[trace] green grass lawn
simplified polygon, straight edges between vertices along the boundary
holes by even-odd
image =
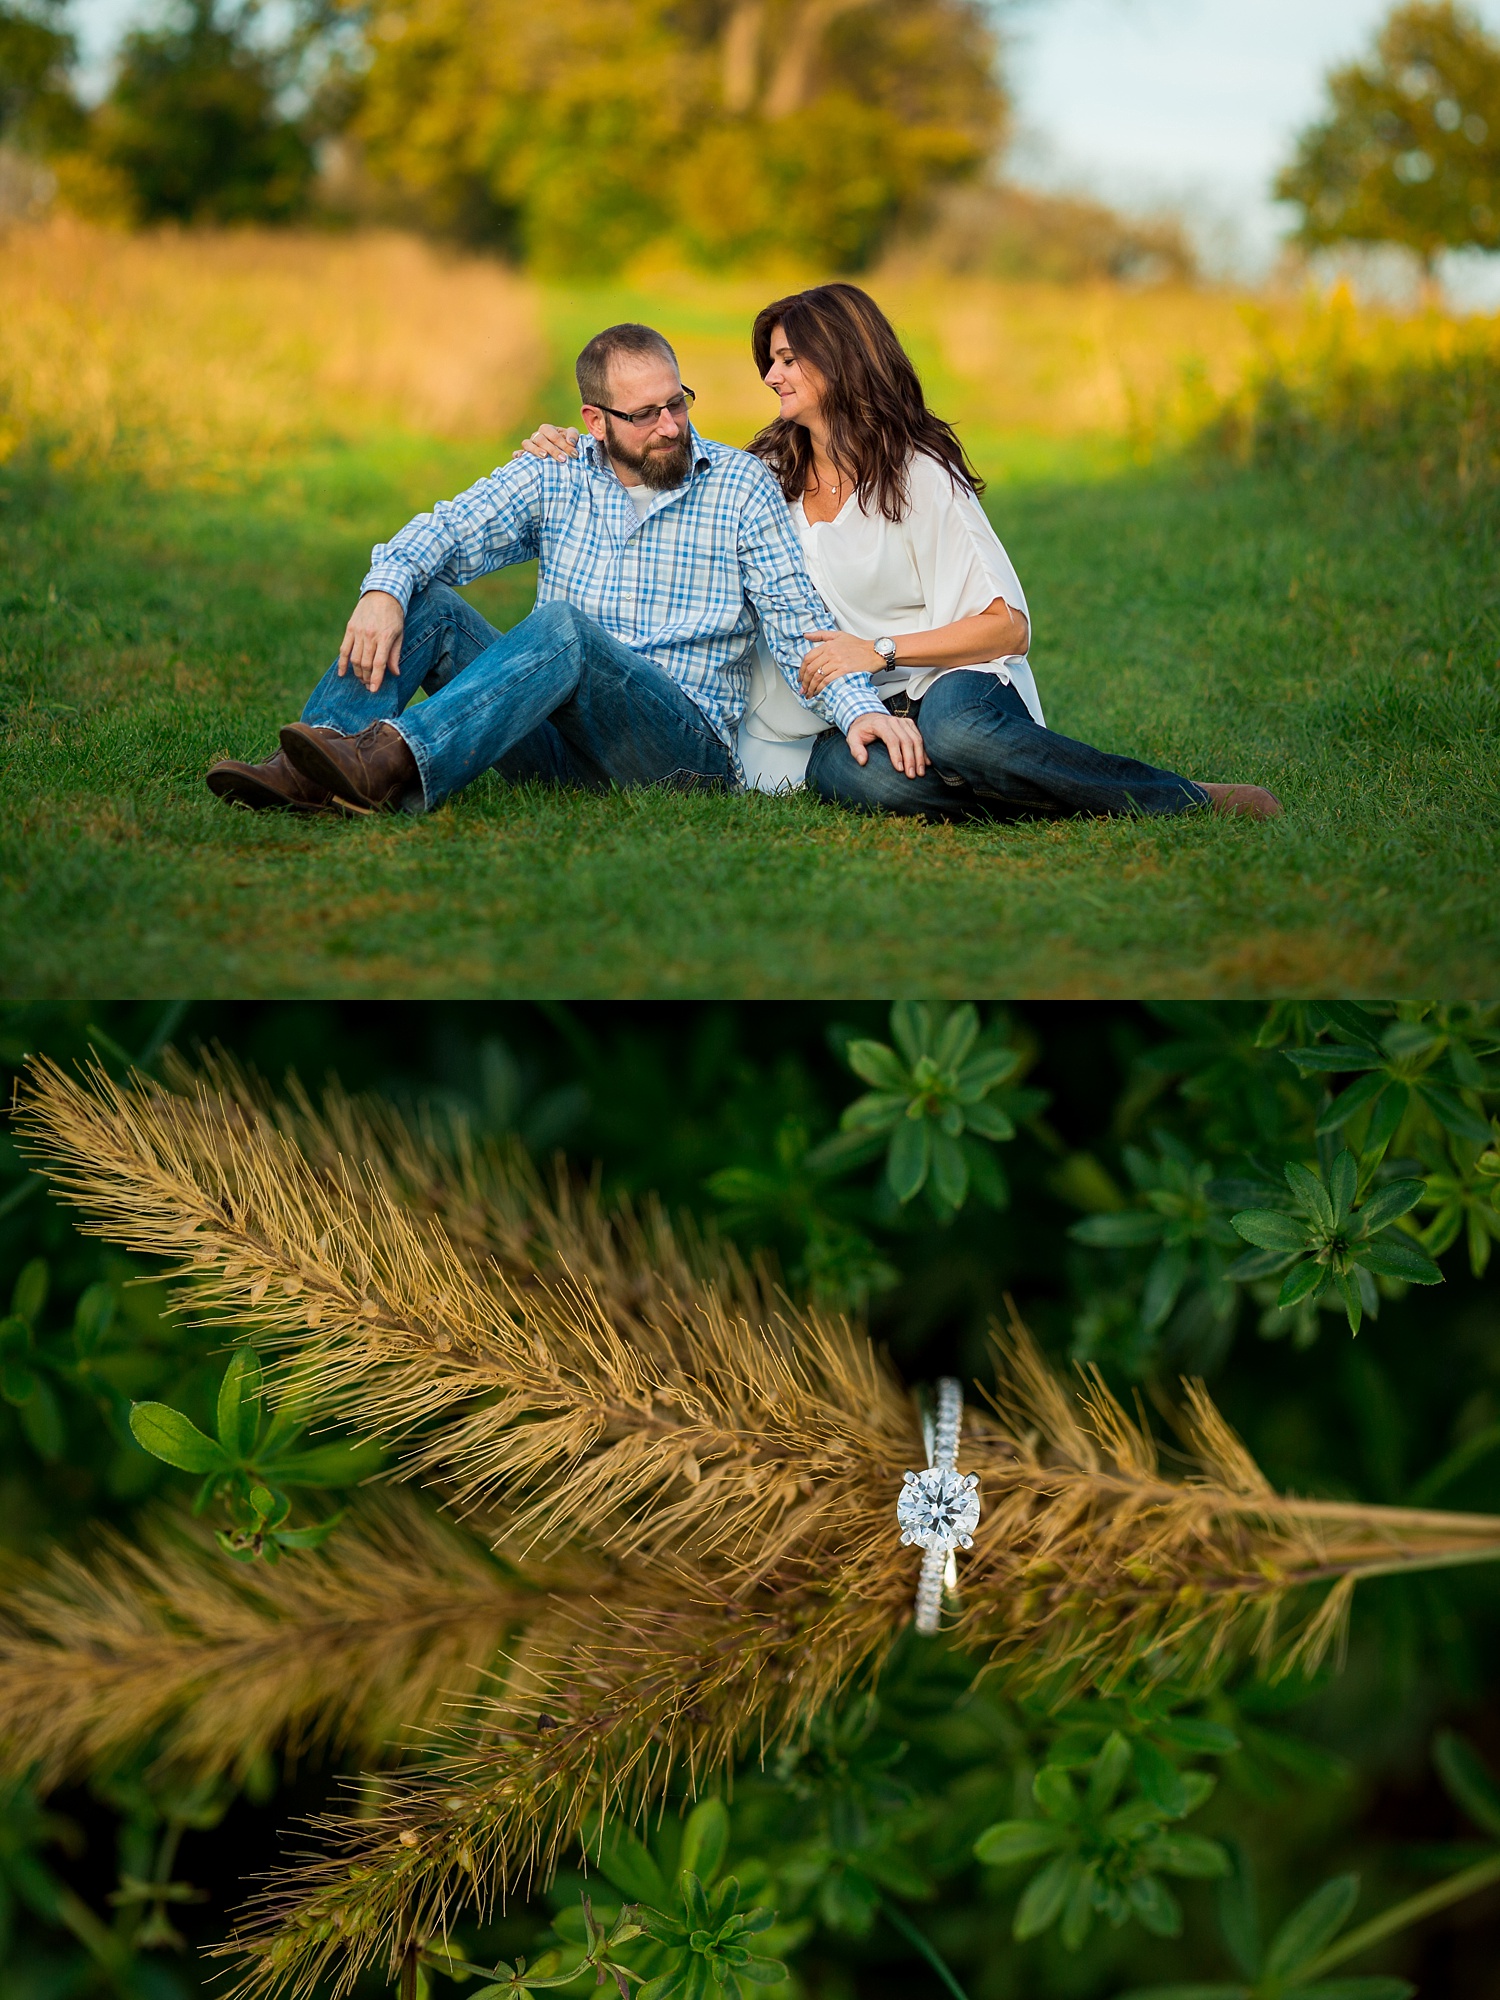
[[[392,439],[308,458],[236,491],[159,491],[121,479],[74,480],[15,464],[0,475],[0,988],[10,995],[270,995],[879,996],[897,992],[1091,996],[1470,992],[1500,985],[1496,751],[1500,580],[1494,507],[1430,514],[1383,481],[1162,464],[1109,469],[1108,455],[995,449],[989,506],[1028,586],[1038,678],[1052,726],[1208,779],[1264,780],[1284,798],[1286,817],[1264,827],[1210,819],[951,828],[849,817],[807,799],[551,795],[487,780],[431,818],[347,823],[247,814],[212,800],[201,773],[217,755],[265,756],[334,650],[372,541],[492,463],[494,453]],[[518,571],[470,593],[498,624],[525,613],[532,579]]]

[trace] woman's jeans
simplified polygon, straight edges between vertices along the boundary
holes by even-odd
[[[455,590],[435,584],[414,593],[407,611],[399,677],[386,676],[374,695],[353,675],[330,668],[304,708],[302,721],[352,734],[379,720],[392,723],[406,740],[421,774],[421,792],[402,801],[408,811],[432,810],[490,767],[512,782],[528,779],[594,788],[662,783],[727,786],[735,782],[729,751],[691,700],[659,667],[625,647],[565,602],[546,603],[506,634],[498,634]],[[429,698],[411,706],[419,687]]]
[[[882,743],[869,744],[867,764],[857,765],[842,734],[830,732],[817,737],[809,763],[806,784],[827,800],[859,810],[915,814],[944,819],[1176,814],[1206,806],[1209,796],[1193,782],[1133,759],[1104,752],[1037,725],[1016,689],[992,674],[962,670],[945,673],[912,708],[930,760],[926,776],[909,780],[893,767]]]

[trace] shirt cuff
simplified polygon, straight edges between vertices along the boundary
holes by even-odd
[[[415,578],[408,566],[390,560],[386,560],[372,565],[361,583],[361,595],[374,590],[382,591],[397,599],[404,612],[407,608],[415,587]]]
[[[865,676],[840,678],[829,685],[822,698],[826,714],[840,730],[846,733],[853,720],[859,715],[872,713],[887,714],[884,705]]]

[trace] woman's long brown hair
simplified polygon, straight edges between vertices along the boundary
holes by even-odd
[[[908,469],[913,453],[923,453],[941,463],[955,483],[981,493],[984,485],[952,427],[928,410],[919,377],[888,319],[869,295],[852,284],[830,282],[766,305],[754,322],[752,342],[758,372],[764,377],[771,366],[771,339],[778,324],[796,356],[820,370],[826,385],[822,408],[835,465],[852,474],[863,508],[874,506],[891,522],[903,519],[908,507]],[[813,465],[811,438],[806,426],[779,417],[758,434],[749,447],[774,472],[789,503],[806,492]]]

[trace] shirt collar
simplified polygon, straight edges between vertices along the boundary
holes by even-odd
[[[620,483],[601,441],[594,438],[591,433],[584,433],[579,442],[579,451],[582,462],[593,471],[603,473]],[[689,428],[692,445],[692,465],[689,482],[712,468],[712,459],[704,441],[691,424]],[[666,493],[681,492],[684,488],[663,489]]]

